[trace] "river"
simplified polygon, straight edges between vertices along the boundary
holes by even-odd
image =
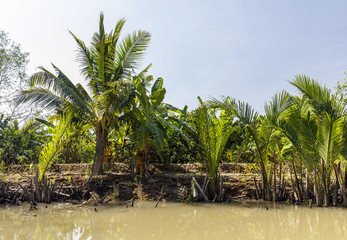
[[[93,207],[84,207],[78,208],[74,205],[62,204],[40,205],[37,210],[29,211],[29,205],[17,206],[0,206],[0,239],[120,239],[124,240],[137,239],[182,239],[199,240],[206,239],[210,240],[219,239],[347,239],[347,209],[335,208],[312,208],[282,204],[261,203],[239,204],[190,204],[168,203],[161,202],[158,207],[154,208],[155,202],[137,201],[133,208],[124,206],[112,205]]]

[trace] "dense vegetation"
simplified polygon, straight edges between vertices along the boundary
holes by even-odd
[[[146,176],[149,163],[203,163],[210,178],[210,199],[219,194],[220,179],[218,173],[218,167],[221,162],[241,162],[258,164],[262,180],[256,195],[266,200],[282,200],[282,193],[286,182],[290,179],[295,197],[299,203],[314,197],[318,206],[338,205],[338,194],[343,198],[343,205],[347,207],[347,151],[346,86],[344,81],[338,85],[336,93],[307,76],[298,75],[290,82],[298,91],[300,95],[294,96],[284,91],[275,94],[271,101],[265,104],[265,115],[259,115],[248,104],[229,97],[204,101],[198,97],[200,106],[196,109],[188,111],[187,107],[180,109],[164,102],[166,91],[162,77],[155,80],[148,72],[150,65],[139,71],[140,62],[148,46],[151,35],[145,31],[137,31],[126,36],[121,41],[120,36],[125,20],[121,19],[108,35],[105,31],[101,13],[98,33],[94,34],[89,47],[81,40],[71,33],[78,46],[78,60],[81,74],[85,79],[88,89],[79,84],[75,85],[57,66],[53,65],[54,73],[43,67],[27,79],[28,85],[26,89],[20,88],[15,99],[15,109],[24,104],[50,110],[47,118],[34,116],[28,121],[16,115],[0,116],[0,159],[2,168],[12,164],[32,164],[38,166],[41,181],[47,168],[54,163],[77,163],[86,162],[93,163],[92,174],[103,174],[104,163],[119,162],[134,164],[136,173]],[[12,71],[2,67],[0,76],[10,76],[0,81],[5,87],[24,77],[22,71],[20,76],[5,75],[5,71]],[[8,51],[0,44],[0,65],[4,65]],[[22,54],[22,62],[18,63],[18,70],[25,68],[27,54]],[[20,48],[15,50],[20,54]]]

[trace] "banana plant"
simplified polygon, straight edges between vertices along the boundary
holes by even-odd
[[[183,121],[173,115],[169,116],[168,111],[175,112],[180,111],[180,110],[168,104],[164,104],[163,101],[165,96],[166,90],[163,86],[163,79],[159,78],[155,81],[151,88],[150,92],[146,89],[150,86],[150,82],[153,80],[153,76],[142,74],[134,77],[133,82],[136,97],[133,103],[133,109],[131,112],[132,117],[131,118],[133,133],[129,136],[136,142],[137,150],[136,172],[141,175],[147,171],[149,162],[149,157],[151,145],[155,147],[158,153],[160,158],[162,158],[160,152],[166,145],[165,136],[166,138],[166,130],[169,128],[179,131],[184,137],[185,135],[181,129],[171,122],[176,119],[178,123],[187,126]]]

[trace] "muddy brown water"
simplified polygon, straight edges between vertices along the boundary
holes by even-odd
[[[84,207],[80,208],[67,204],[52,204],[47,206],[43,205],[39,206],[38,210],[30,211],[28,204],[19,207],[9,206],[0,206],[0,239],[137,239],[210,239],[340,239],[346,239],[347,233],[347,209],[333,208],[312,208],[281,204],[273,205],[269,203],[231,204],[196,204],[160,203],[158,207],[154,208],[155,202],[137,201],[132,209],[124,206],[112,205],[95,207]]]

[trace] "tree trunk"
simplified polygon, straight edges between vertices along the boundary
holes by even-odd
[[[274,183],[273,190],[274,188],[273,193],[273,201],[275,202],[277,199],[277,192],[276,183],[277,185],[276,180],[276,159],[274,159],[274,171],[273,169],[274,173]]]
[[[344,183],[343,178],[340,167],[340,163],[334,165],[334,170],[337,180],[337,184],[339,185],[340,189],[343,199],[343,206],[346,207],[347,207],[347,191]],[[345,180],[346,182],[346,179]]]
[[[279,171],[279,175],[278,180],[279,178],[279,183],[278,185],[279,187],[277,195],[277,199],[280,200],[281,196],[280,198],[280,192],[282,191],[281,187],[282,189],[282,162],[280,162]]]
[[[317,207],[322,207],[322,202],[319,189],[316,177],[316,171],[314,171],[313,174],[314,190],[316,198],[316,201]]]
[[[264,200],[268,200],[269,201],[271,200],[270,193],[269,185],[267,177],[266,172],[265,166],[263,161],[260,161],[260,165],[262,176],[262,180],[264,195]]]
[[[70,149],[71,149],[70,145],[70,141],[68,142],[67,143],[66,148],[65,163],[70,163]]]
[[[294,196],[298,195],[296,193],[294,182],[293,180],[291,171],[289,171],[292,188],[292,192],[291,197],[292,202],[296,202],[296,197]]]
[[[328,207],[330,203],[329,194],[329,190],[327,184],[327,180],[325,164],[324,163],[322,158],[321,160],[322,177],[323,192],[324,194],[324,207]]]
[[[298,199],[301,204],[303,198],[302,197],[302,192],[300,187],[300,183],[299,183],[297,175],[296,170],[294,163],[294,159],[292,159],[292,165],[295,179],[295,183],[297,187]]]
[[[310,198],[309,181],[309,175],[307,167],[305,170],[306,177],[305,178],[305,196],[306,200],[309,200]]]
[[[95,164],[94,173],[98,175],[103,173],[103,167],[105,150],[108,140],[108,129],[103,127],[101,122],[98,123],[96,138],[95,155]]]
[[[74,148],[73,157],[72,161],[73,159],[73,163],[77,163],[78,162],[77,159],[77,146],[78,142],[77,144],[78,139],[76,139],[74,143]]]
[[[146,137],[143,148],[137,150],[137,160],[136,164],[135,173],[140,174],[141,176],[148,170],[149,164],[150,145],[150,141],[149,134],[150,133],[146,134]]]
[[[333,190],[333,197],[332,204],[333,206],[337,206],[338,204],[338,191],[339,187],[338,178],[337,180],[336,178],[335,183]]]

